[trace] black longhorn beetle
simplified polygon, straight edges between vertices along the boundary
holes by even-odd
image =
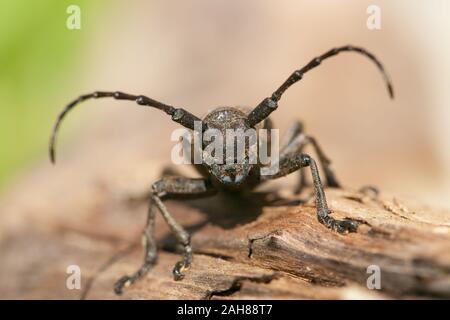
[[[121,293],[124,286],[129,286],[147,273],[155,262],[157,254],[154,232],[156,208],[160,211],[177,240],[184,247],[182,258],[173,268],[174,280],[181,280],[184,276],[184,271],[189,268],[193,258],[189,234],[173,218],[163,203],[163,199],[187,196],[198,198],[212,195],[218,191],[236,191],[253,188],[263,182],[285,176],[302,168],[310,167],[315,194],[315,201],[318,221],[327,227],[340,233],[355,232],[359,222],[350,219],[338,220],[331,217],[315,159],[301,151],[308,143],[313,147],[323,168],[326,185],[330,187],[341,187],[330,168],[330,162],[321,149],[314,138],[303,133],[302,125],[296,121],[289,129],[280,146],[279,171],[273,175],[260,175],[260,164],[250,164],[246,161],[232,164],[203,164],[195,166],[204,178],[193,179],[180,176],[165,177],[152,184],[147,222],[143,235],[145,251],[143,265],[133,274],[124,276],[115,283],[114,289],[117,294]],[[65,115],[79,103],[94,98],[105,98],[109,97],[119,100],[127,100],[134,101],[139,105],[152,107],[163,111],[171,116],[172,120],[189,129],[194,130],[194,121],[201,121],[202,134],[207,128],[214,128],[223,132],[227,129],[272,128],[268,117],[276,109],[283,94],[290,86],[302,79],[305,73],[318,66],[324,60],[345,51],[356,52],[365,56],[374,62],[383,75],[390,97],[394,97],[392,84],[380,61],[371,53],[362,48],[353,46],[344,46],[332,49],[313,59],[302,68],[295,71],[288,78],[271,96],[266,98],[252,110],[244,111],[240,108],[230,107],[218,108],[207,114],[202,120],[184,109],[171,106],[141,95],[134,95],[121,92],[98,91],[80,96],[65,107],[54,126],[50,142],[50,161],[55,162],[54,148],[57,131]],[[302,177],[297,192],[305,182]]]

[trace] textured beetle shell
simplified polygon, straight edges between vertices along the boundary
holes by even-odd
[[[226,134],[226,129],[236,129],[241,128],[245,130],[252,128],[248,125],[247,116],[251,109],[239,106],[237,107],[220,107],[213,110],[205,115],[202,120],[207,124],[209,128],[219,129],[225,138]],[[259,164],[253,165],[249,175],[243,184],[235,186],[226,186],[217,181],[210,173],[207,165],[204,164],[200,165],[194,165],[198,172],[200,172],[203,176],[208,177],[208,176],[212,177],[213,182],[216,187],[222,189],[234,191],[251,188],[259,183],[258,175],[255,170],[259,170]],[[270,129],[271,127],[269,118],[254,127],[257,131],[264,128]],[[270,135],[269,133],[267,145],[270,150]],[[245,149],[248,149],[247,144]],[[193,145],[191,150],[194,150]]]

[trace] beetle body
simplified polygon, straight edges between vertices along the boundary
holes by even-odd
[[[182,259],[174,265],[173,274],[175,280],[181,280],[184,276],[184,271],[190,267],[193,256],[189,234],[170,214],[162,200],[170,198],[197,198],[210,196],[218,191],[239,191],[251,189],[260,183],[272,179],[276,179],[309,167],[311,174],[315,195],[316,212],[318,221],[328,228],[341,233],[356,232],[360,222],[350,219],[338,220],[331,217],[317,165],[313,158],[303,152],[304,146],[311,145],[316,153],[325,177],[325,185],[329,187],[341,187],[330,167],[330,161],[325,155],[314,138],[304,133],[302,125],[297,121],[289,128],[281,144],[276,163],[279,170],[266,175],[261,172],[269,166],[263,159],[258,149],[256,153],[256,162],[254,156],[254,143],[245,143],[242,150],[234,143],[235,135],[231,139],[227,131],[233,131],[245,141],[247,131],[255,131],[256,149],[263,145],[267,147],[266,151],[272,151],[272,145],[276,145],[269,135],[263,140],[259,134],[263,129],[272,129],[269,115],[278,108],[278,104],[285,91],[291,86],[302,79],[305,74],[318,66],[325,60],[342,52],[355,52],[371,60],[381,72],[391,98],[395,95],[390,80],[381,63],[373,54],[360,47],[350,46],[343,46],[332,49],[313,59],[303,67],[293,72],[271,96],[265,98],[251,110],[238,107],[222,107],[209,112],[203,119],[199,118],[182,108],[171,106],[142,95],[134,95],[116,91],[98,91],[80,96],[67,105],[58,117],[52,132],[49,149],[51,161],[55,161],[55,144],[57,131],[65,115],[78,104],[89,99],[108,98],[133,101],[139,105],[157,109],[171,116],[172,120],[202,136],[201,151],[203,162],[190,161],[202,175],[202,178],[191,178],[180,176],[166,176],[152,184],[149,200],[148,216],[143,238],[145,251],[144,261],[140,268],[130,276],[126,275],[118,280],[113,289],[120,295],[124,286],[129,286],[148,272],[156,261],[157,249],[154,233],[156,211],[160,212],[183,249]],[[211,132],[217,133],[224,138],[219,148],[211,149],[215,145]],[[302,170],[299,186],[294,192],[299,193],[305,184],[304,175]],[[197,151],[191,145],[191,161]]]

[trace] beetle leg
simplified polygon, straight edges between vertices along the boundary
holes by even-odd
[[[284,139],[281,150],[280,158],[290,153],[296,152],[300,152],[309,144],[311,144],[317,156],[325,175],[325,186],[331,187],[340,188],[340,184],[331,168],[331,162],[326,156],[315,139],[309,135],[304,134],[302,131],[302,126],[300,122],[296,121],[293,125],[290,126]],[[306,185],[306,174],[304,167],[300,169],[300,181],[295,190],[295,194],[299,194]]]
[[[303,126],[301,122],[299,121],[293,121],[283,136],[282,140],[280,144],[280,148],[281,152],[294,140],[296,136],[297,136],[303,132]]]
[[[154,199],[150,198],[146,225],[145,229],[143,233],[144,257],[144,261],[140,268],[134,273],[130,276],[126,275],[121,278],[116,282],[114,286],[114,290],[116,294],[122,294],[123,287],[132,285],[135,282],[149,271],[156,261],[157,253],[157,248],[154,236],[154,230],[156,214],[156,209],[153,204],[153,200]]]
[[[329,215],[330,211],[328,207],[324,190],[320,178],[318,169],[315,160],[306,154],[298,152],[294,152],[292,153],[280,155],[279,166],[279,171],[272,175],[265,175],[261,176],[261,181],[273,179],[285,176],[304,167],[310,167],[313,181],[315,196],[315,200],[318,220],[327,227],[340,233],[356,232],[359,223],[356,221],[347,219],[345,220],[336,220]]]
[[[119,279],[115,284],[114,289],[117,294],[121,293],[124,287],[132,284],[147,273],[156,260],[156,244],[154,238],[154,225],[157,208],[160,212],[167,223],[170,229],[180,244],[182,244],[184,250],[182,260],[178,261],[173,270],[173,275],[175,280],[181,280],[184,276],[183,271],[189,268],[192,260],[192,250],[190,244],[190,236],[185,230],[171,215],[162,201],[164,199],[182,197],[199,198],[209,196],[215,193],[216,191],[207,179],[194,179],[177,176],[172,176],[163,178],[152,185],[152,192],[150,196],[150,204],[147,222],[147,226],[144,232],[145,255],[143,265],[131,276],[126,275]]]
[[[319,162],[322,168],[325,175],[325,184],[327,187],[340,188],[341,184],[338,181],[331,167],[331,161],[326,156],[322,150],[314,137],[305,134],[305,138],[303,144],[299,147],[298,151],[300,152],[309,144],[311,144],[314,150],[318,157]],[[306,180],[306,176],[304,168],[301,168],[301,174],[300,181],[294,192],[298,195],[307,184]],[[295,140],[293,142],[295,145]]]

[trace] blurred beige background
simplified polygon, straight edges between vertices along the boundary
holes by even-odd
[[[339,178],[344,184],[355,188],[365,184],[374,184],[387,192],[415,197],[444,206],[450,206],[450,94],[448,88],[450,77],[450,23],[448,17],[450,1],[349,1],[135,1],[111,2],[104,10],[109,12],[104,20],[95,23],[95,27],[78,31],[88,33],[90,44],[80,56],[82,81],[67,92],[67,100],[54,101],[61,106],[79,94],[98,89],[142,93],[159,100],[185,108],[200,116],[214,107],[224,105],[243,105],[254,106],[279,86],[293,70],[302,66],[313,57],[335,46],[350,44],[366,47],[383,62],[393,81],[396,94],[394,102],[389,100],[380,75],[374,65],[358,54],[344,53],[324,63],[291,88],[281,101],[279,110],[273,114],[276,126],[284,130],[292,119],[302,119],[309,133],[317,138],[333,162]],[[107,150],[109,141],[121,139],[128,145],[143,139],[148,140],[148,162],[170,160],[170,133],[176,126],[167,116],[157,111],[136,107],[130,103],[111,101],[95,101],[76,110],[67,120],[79,128],[74,134],[90,140],[94,131],[98,140],[100,161],[111,161],[111,154],[126,162],[124,150]],[[381,30],[368,30],[366,8],[374,3],[381,8]],[[60,162],[66,161],[75,142],[67,137],[63,129],[59,144]]]

